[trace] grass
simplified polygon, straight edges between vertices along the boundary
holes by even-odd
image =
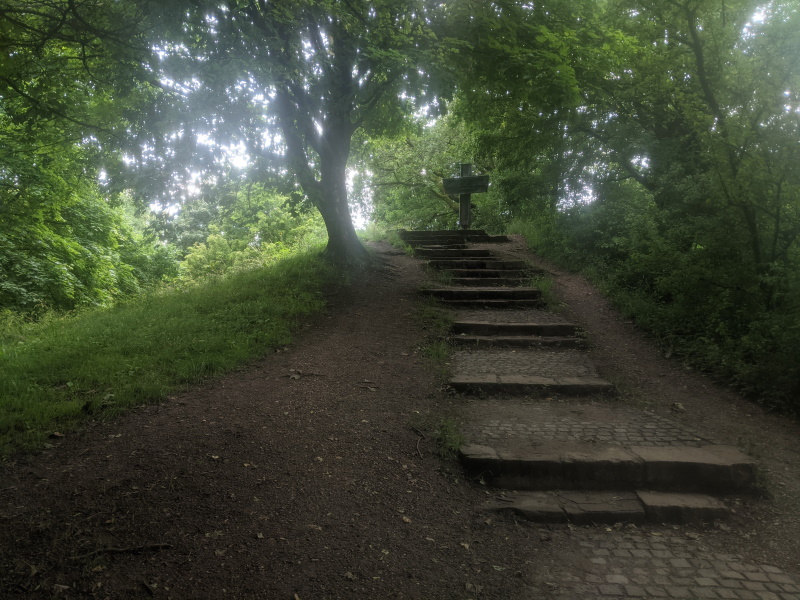
[[[458,420],[452,416],[417,415],[409,422],[409,426],[418,433],[428,437],[435,443],[437,453],[443,460],[456,460],[458,456],[458,451],[464,442],[464,437],[459,428]]]
[[[94,309],[68,315],[52,315],[36,323],[26,323],[6,317],[0,336],[0,458],[14,453],[41,449],[53,433],[74,430],[86,419],[111,416],[138,404],[158,402],[176,390],[220,374],[291,341],[293,331],[308,317],[325,307],[321,289],[335,280],[336,272],[319,258],[319,252],[308,252],[289,257],[265,269],[242,272],[182,289],[151,294],[109,309]]]
[[[439,454],[442,459],[451,460],[457,459],[459,448],[463,445],[464,439],[457,422],[454,418],[448,417],[440,420],[434,432],[434,436],[438,449]]]
[[[548,308],[555,310],[559,307],[560,303],[555,296],[553,289],[554,282],[551,278],[544,276],[538,275],[530,278],[527,284],[530,287],[536,288],[540,290],[542,300]]]

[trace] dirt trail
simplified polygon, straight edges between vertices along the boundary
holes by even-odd
[[[293,345],[229,376],[178,395],[165,404],[139,409],[112,423],[97,423],[40,455],[0,466],[0,596],[28,598],[255,598],[301,600],[345,598],[503,599],[528,597],[530,582],[545,570],[579,568],[568,563],[582,537],[570,528],[537,526],[483,511],[490,496],[478,485],[464,480],[456,464],[440,461],[428,428],[442,417],[461,413],[464,401],[448,393],[419,351],[427,333],[415,315],[416,291],[424,279],[420,261],[375,244],[387,261],[387,269],[363,275],[351,289],[329,296],[330,311],[308,326]],[[678,417],[726,442],[747,444],[764,461],[775,500],[742,507],[728,530],[699,531],[712,547],[734,546],[789,571],[800,572],[800,529],[796,504],[800,489],[797,425],[765,414],[729,392],[667,360],[580,278],[558,272],[556,291],[591,335],[593,358],[602,373],[626,390],[621,402],[676,416],[671,407],[677,402],[685,408]],[[520,241],[512,251],[525,255]]]

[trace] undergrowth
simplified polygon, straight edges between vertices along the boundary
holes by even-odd
[[[34,324],[6,315],[0,335],[0,458],[16,452],[40,449],[55,432],[62,434],[79,426],[85,419],[111,416],[137,404],[157,402],[175,390],[222,373],[256,357],[271,348],[288,344],[301,321],[325,307],[321,289],[336,279],[335,270],[320,259],[318,251],[293,255],[266,268],[236,273],[187,287],[153,293],[108,309],[93,309],[65,315],[52,314]]]

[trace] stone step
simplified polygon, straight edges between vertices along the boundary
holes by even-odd
[[[500,287],[504,286],[509,287],[518,287],[528,283],[528,279],[505,277],[455,277],[450,280],[453,285],[458,285],[468,287],[485,286]]]
[[[428,242],[414,242],[407,245],[414,247],[413,248],[416,250],[422,249],[426,250],[445,249],[467,249],[468,245],[464,243],[452,243],[432,244]]]
[[[490,250],[471,249],[432,249],[418,248],[414,250],[414,255],[423,258],[449,259],[458,258],[488,258],[493,256]]]
[[[458,234],[456,235],[424,236],[420,237],[416,236],[412,236],[401,238],[404,243],[409,245],[424,244],[436,245],[458,243],[493,243],[493,237],[484,234],[462,235]]]
[[[540,289],[527,287],[509,288],[477,287],[469,288],[447,287],[441,288],[426,288],[420,290],[420,294],[442,300],[478,300],[482,301],[505,300],[535,300],[540,299],[541,293]]]
[[[615,391],[614,385],[605,380],[595,377],[563,377],[555,378],[530,375],[513,375],[489,373],[457,373],[449,379],[449,385],[458,392],[466,394],[493,395],[514,395],[537,396],[549,395],[570,396],[581,396],[599,394],[609,394]]]
[[[474,279],[487,278],[485,279],[500,278],[524,278],[530,275],[531,271],[520,269],[498,269],[492,268],[490,269],[446,269],[449,274],[455,278]]]
[[[665,492],[719,494],[754,491],[756,485],[757,465],[755,460],[733,447],[717,445],[692,446],[600,446],[582,443],[546,442],[536,446],[504,450],[483,445],[469,444],[462,446],[458,453],[467,472],[494,487],[521,490],[650,490]],[[654,506],[659,498],[652,497]]]
[[[569,491],[523,492],[505,497],[491,508],[497,511],[511,511],[528,520],[541,523],[571,523],[578,526],[601,524],[630,523],[638,525],[646,522],[662,524],[695,524],[708,523],[729,517],[730,511],[721,500],[705,494],[667,493],[642,490],[633,491],[623,490],[608,491]]]
[[[412,237],[430,237],[453,236],[478,235],[487,235],[484,229],[461,229],[439,230],[401,230],[397,230],[401,238]]]
[[[586,343],[583,338],[560,336],[487,336],[461,334],[450,337],[450,342],[455,345],[464,346],[470,346],[474,348],[501,347],[528,348],[578,348],[585,347]]]
[[[524,261],[506,261],[488,257],[479,260],[473,259],[432,259],[427,262],[428,266],[435,269],[445,269],[450,270],[465,269],[476,270],[527,270],[528,266]]]
[[[427,231],[399,231],[400,239],[407,243],[414,242],[425,242],[438,243],[442,241],[446,243],[455,240],[463,242],[498,244],[510,241],[509,237],[505,235],[489,235],[482,229],[451,229],[447,230]]]
[[[541,299],[529,300],[454,300],[438,299],[439,302],[455,310],[470,309],[502,310],[519,309],[541,309],[545,307],[545,303]]]
[[[484,336],[576,336],[578,329],[576,325],[568,323],[517,323],[475,321],[458,321],[452,324],[452,333],[457,334],[464,334]]]

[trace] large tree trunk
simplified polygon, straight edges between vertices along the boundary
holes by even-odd
[[[320,145],[320,179],[316,197],[311,198],[319,210],[325,223],[328,236],[326,255],[330,260],[338,264],[364,264],[369,258],[369,254],[357,236],[349,209],[346,181],[346,173],[350,142],[349,135],[335,129]]]
[[[326,130],[320,135],[314,132],[307,115],[298,110],[285,92],[279,90],[276,96],[277,112],[286,141],[289,160],[303,190],[323,217],[328,235],[326,255],[334,263],[348,265],[360,265],[368,261],[369,255],[356,234],[349,211],[346,181],[346,172],[350,149],[350,141],[355,128],[347,119],[342,118],[337,122],[326,123]],[[318,158],[319,180],[311,166],[306,148],[307,144],[313,148]],[[304,128],[299,126],[300,121],[307,121]]]
[[[322,197],[317,205],[325,224],[328,235],[328,241],[325,253],[330,260],[338,264],[363,264],[368,260],[369,254],[362,244],[356,233],[349,210],[346,191],[346,173],[343,169],[339,177],[341,181],[334,187],[343,189],[332,189],[323,183]]]

